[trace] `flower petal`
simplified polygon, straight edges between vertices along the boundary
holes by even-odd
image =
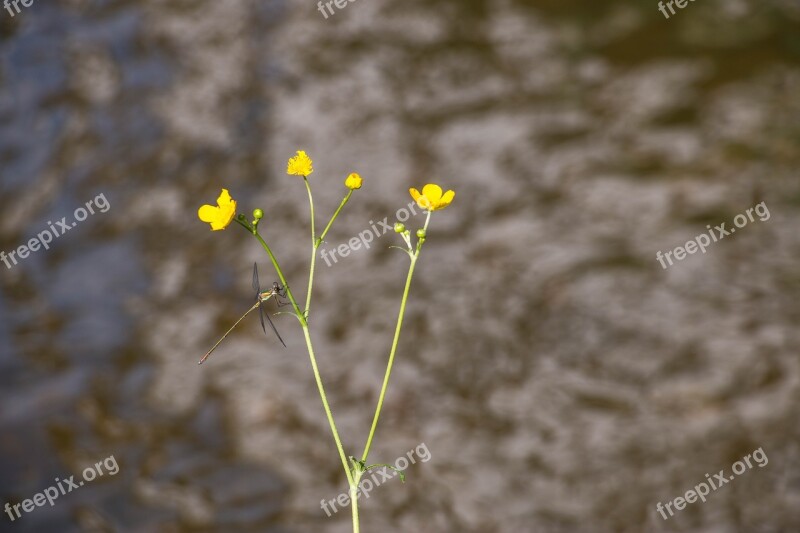
[[[452,190],[448,190],[441,198],[438,205],[435,209],[442,209],[446,207],[451,203],[455,196],[455,192]]]
[[[441,187],[435,184],[429,183],[424,186],[422,193],[429,201],[432,207],[435,208],[438,204],[442,196],[442,191]]]
[[[411,193],[411,196],[417,204],[419,206],[423,209],[431,209],[431,203],[426,196],[422,194],[417,190],[412,187],[412,188],[407,191]]]
[[[287,174],[292,175],[304,176],[306,177],[313,172],[313,163],[310,157],[306,153],[305,151],[297,151],[295,156],[290,158],[287,165]]]
[[[416,189],[414,187],[409,189],[410,194],[414,200],[422,209],[430,209],[430,204],[429,200]]]
[[[204,205],[199,208],[198,212],[198,216],[202,222],[210,223],[216,219],[221,208],[209,205]]]
[[[236,212],[236,201],[232,199],[227,189],[222,189],[217,201],[218,206],[204,205],[198,209],[198,216],[200,220],[211,225],[211,229],[215,231],[225,229],[231,222],[235,216]]]
[[[224,208],[230,206],[231,202],[235,207],[235,201],[233,201],[227,189],[222,189],[221,193],[217,200],[217,203],[220,208]]]

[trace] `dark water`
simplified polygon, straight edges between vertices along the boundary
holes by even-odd
[[[362,531],[532,532],[651,531],[800,531],[800,362],[798,358],[800,219],[800,4],[794,0],[692,2],[667,21],[652,2],[358,0],[325,19],[311,2],[36,1],[13,17],[0,9],[0,250],[10,252],[91,201],[108,203],[42,249],[0,271],[0,505],[18,503],[113,454],[120,469],[14,521],[0,513],[2,531],[349,531],[348,511],[328,518],[319,506],[346,488],[298,329],[287,315],[274,318],[289,346],[284,350],[251,319],[200,369],[195,362],[250,303],[250,264],[259,260],[263,283],[274,277],[262,250],[238,227],[213,233],[195,217],[197,208],[228,187],[244,213],[261,206],[267,214],[261,226],[299,295],[304,295],[308,255],[307,202],[301,180],[284,175],[286,159],[301,148],[313,155],[318,224],[339,205],[344,177],[355,170],[366,179],[327,238],[330,250],[409,204],[407,189],[433,181],[458,191],[453,206],[435,215],[414,282],[397,363],[371,458],[391,462],[424,442],[431,460],[410,466],[407,483],[379,487],[362,506]],[[347,453],[360,452],[380,386],[406,266],[394,234],[329,266],[319,260],[311,327],[320,364]],[[664,521],[655,510],[760,447],[768,461]],[[655,257],[762,202],[770,213],[665,270]]]

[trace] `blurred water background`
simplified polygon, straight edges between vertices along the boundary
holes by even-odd
[[[314,186],[320,222],[338,206],[346,174],[356,170],[366,179],[327,238],[331,249],[409,203],[407,188],[433,181],[458,191],[454,204],[435,215],[416,275],[393,378],[371,458],[389,462],[424,442],[432,459],[408,468],[408,482],[381,485],[362,506],[362,532],[631,532],[644,531],[787,532],[800,530],[800,362],[798,356],[800,221],[800,4],[795,0],[702,0],[665,19],[654,1],[357,0],[325,19],[312,2],[286,1],[40,0],[13,17],[0,10],[0,249],[9,252],[101,193],[111,205],[9,270],[0,263],[0,505],[21,501],[113,453],[121,469],[13,522],[0,514],[0,531],[204,531],[349,532],[349,512],[328,518],[319,506],[346,488],[298,329],[287,315],[274,318],[289,347],[264,337],[254,316],[201,368],[195,362],[250,303],[250,268],[259,260],[264,284],[274,277],[262,250],[237,226],[213,235],[195,214],[226,186],[246,214],[258,206],[267,212],[261,228],[302,296],[309,252],[306,193],[299,178],[285,176],[285,160],[301,148],[315,159]],[[319,262],[311,324],[320,364],[345,446],[354,455],[363,447],[384,369],[407,262],[393,233],[330,266]],[[761,446],[770,460],[664,522],[655,504],[668,501]],[[672,249],[764,200],[771,216],[664,270],[655,253]]]

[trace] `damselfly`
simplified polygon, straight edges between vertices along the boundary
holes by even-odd
[[[265,317],[274,332],[285,348],[287,346],[281,337],[268,314],[264,309],[264,305],[272,297],[285,297],[285,290],[276,281],[269,290],[262,291],[260,286],[257,268],[257,264],[254,263],[252,285],[255,292],[256,302],[249,310],[236,321],[233,325],[202,358],[198,364],[203,364],[211,354],[242,320],[254,310],[259,309],[259,313],[262,327],[266,335]]]

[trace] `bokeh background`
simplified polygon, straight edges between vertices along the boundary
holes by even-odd
[[[213,234],[195,215],[226,186],[246,214],[258,206],[267,212],[261,227],[301,296],[310,252],[303,181],[285,175],[286,159],[298,149],[309,151],[320,223],[338,206],[346,174],[357,171],[366,179],[327,238],[333,248],[409,203],[407,188],[433,181],[458,191],[452,207],[436,213],[416,275],[398,356],[372,459],[390,462],[424,442],[432,460],[409,467],[407,483],[386,482],[361,506],[363,531],[476,532],[800,531],[800,362],[798,358],[800,222],[800,4],[795,0],[701,0],[665,20],[654,0],[403,0],[356,0],[325,20],[312,1],[251,0],[38,0],[14,17],[0,10],[0,249],[8,252],[101,193],[112,205],[10,270],[0,263],[0,505],[21,501],[113,453],[121,469],[13,522],[0,514],[0,530],[19,532],[126,531],[350,531],[347,511],[328,518],[319,506],[346,488],[298,329],[290,316],[274,318],[289,346],[283,350],[251,317],[202,368],[195,362],[251,302],[250,271],[259,260],[263,283],[274,279],[263,250],[237,226]],[[311,326],[320,364],[347,451],[362,449],[384,370],[407,263],[392,233],[330,267],[319,262]],[[654,509],[761,446],[770,460],[664,522]],[[763,201],[772,215],[665,270],[654,257]]]

